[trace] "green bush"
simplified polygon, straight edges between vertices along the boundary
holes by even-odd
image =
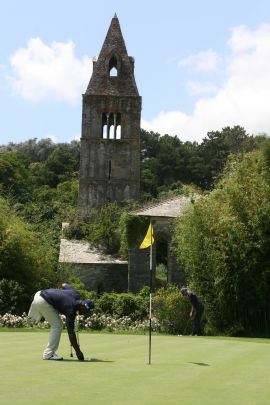
[[[29,307],[34,292],[43,288],[50,286],[55,278],[54,268],[56,256],[55,251],[50,245],[46,238],[39,233],[34,231],[30,225],[26,224],[24,220],[20,219],[16,213],[4,199],[0,197],[0,280],[7,279],[10,283],[17,282],[13,285],[16,291],[21,287],[25,294],[24,299],[17,300],[16,311],[21,313]],[[21,309],[18,308],[19,302],[21,303]]]
[[[63,234],[65,238],[70,239],[76,239],[78,240],[85,239],[89,238],[90,232],[90,225],[82,219],[78,217],[74,217],[70,223],[66,228],[64,228]]]
[[[153,314],[157,319],[160,324],[161,331],[165,333],[176,334],[189,334],[191,331],[191,322],[189,322],[190,303],[188,298],[182,296],[179,288],[171,285],[166,288],[162,288],[156,291],[153,297]]]
[[[96,300],[95,307],[95,312],[100,313],[108,314],[109,315],[113,315],[114,311],[113,309],[114,305],[114,302],[117,296],[116,294],[112,293],[104,293]]]
[[[130,316],[133,320],[144,319],[147,315],[147,302],[142,296],[138,296],[134,294],[129,293],[117,294],[113,306],[113,314],[119,317]]]
[[[125,317],[129,317],[133,320],[142,320],[147,317],[148,307],[148,296],[144,294],[121,293],[123,294],[109,293],[105,293],[95,299],[95,312],[101,314],[101,313],[119,318]]]
[[[29,301],[25,291],[25,290],[19,283],[14,280],[1,279],[0,282],[0,314],[2,315],[6,313],[16,314],[20,314],[24,310],[26,309],[25,302]]]

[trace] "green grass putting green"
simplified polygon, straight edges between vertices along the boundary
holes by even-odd
[[[81,347],[86,357],[92,357],[93,362],[80,362],[69,357],[70,352],[67,334],[63,332],[58,353],[64,356],[64,361],[42,361],[42,351],[47,342],[48,331],[38,333],[34,332],[0,332],[0,405],[7,405],[49,405],[71,405],[91,404],[95,405],[148,404],[180,404],[191,405],[204,404],[217,405],[221,404],[238,405],[247,405],[252,404],[265,405],[270,403],[270,339],[245,339],[175,336],[164,336],[156,335],[152,337],[152,364],[148,366],[148,335],[131,335],[84,333],[80,334]]]

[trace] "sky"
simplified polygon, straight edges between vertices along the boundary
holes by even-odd
[[[99,54],[112,18],[117,13],[128,54],[135,58],[135,78],[142,102],[141,127],[147,130],[179,137],[182,141],[201,142],[210,131],[218,131],[227,126],[241,125],[251,135],[270,134],[270,0],[184,0],[138,0],[134,1],[120,0],[93,1],[89,0],[0,0],[0,144],[17,143],[32,139],[50,138],[55,142],[70,142],[75,139],[80,139],[82,104],[82,95],[86,90],[92,71],[92,58]]]

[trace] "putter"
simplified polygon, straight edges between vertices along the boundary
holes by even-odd
[[[78,317],[76,317],[75,322],[75,331],[77,339],[78,345],[80,348],[79,337],[79,322]],[[72,344],[70,344],[70,357],[73,358],[73,351]]]

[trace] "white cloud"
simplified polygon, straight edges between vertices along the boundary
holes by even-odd
[[[206,51],[202,51],[196,54],[192,54],[185,58],[180,61],[179,60],[178,66],[181,67],[189,67],[196,71],[205,72],[212,72],[217,70],[218,63],[220,58],[219,57],[217,53],[210,49]]]
[[[245,25],[242,25],[233,29],[231,37],[228,42],[228,44],[232,51],[238,53],[243,52],[254,49],[260,44],[262,45],[265,41],[268,43],[269,34],[270,32],[270,28],[269,24],[262,24],[256,31],[252,31],[248,29]]]
[[[19,49],[11,56],[10,61],[13,71],[13,75],[11,78],[12,85],[17,94],[28,100],[35,101],[50,99],[62,100],[72,102],[80,100],[81,94],[85,92],[91,72],[92,66],[89,58],[85,56],[80,60],[75,57],[74,52],[74,44],[71,42],[64,43],[58,42],[54,42],[49,46],[42,42],[41,38],[33,38],[28,41],[26,48]]]
[[[199,83],[201,82],[188,81],[187,83],[187,87],[188,89],[191,93],[196,95],[197,94],[209,93],[213,93],[217,92],[218,89],[217,86],[210,82]]]
[[[79,141],[80,141],[81,135],[81,133],[76,133],[78,134],[74,134],[71,138],[70,141],[74,140]]]
[[[162,112],[151,121],[142,121],[143,128],[161,133],[177,134],[184,141],[188,140],[200,142],[210,130],[220,130],[226,126],[242,125],[250,134],[265,133],[270,134],[270,109],[269,105],[270,95],[270,71],[269,67],[270,53],[270,25],[265,24],[253,31],[247,27],[241,26],[234,29],[228,42],[230,54],[226,61],[224,68],[226,72],[226,78],[214,96],[208,97],[200,97],[195,103],[192,114],[188,115],[182,111]]]

